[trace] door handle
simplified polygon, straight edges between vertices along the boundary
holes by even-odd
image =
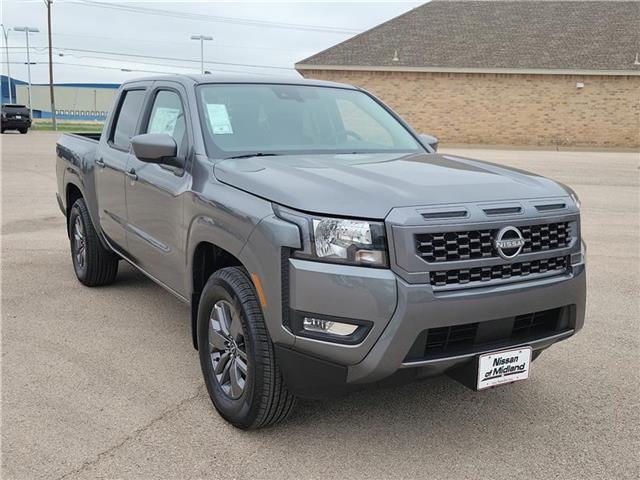
[[[105,164],[104,160],[102,158],[98,158],[95,162],[96,165],[101,168],[105,168],[106,165]]]
[[[126,176],[130,178],[133,182],[134,181],[138,180],[138,177],[136,173],[135,174],[135,169],[131,168],[129,171],[125,172]]]

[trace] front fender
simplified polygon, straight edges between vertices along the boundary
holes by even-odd
[[[210,183],[204,193],[191,193],[185,203],[185,217],[189,219],[186,246],[186,269],[188,273],[184,290],[191,296],[195,290],[193,283],[194,256],[197,246],[204,242],[212,244],[227,251],[238,258],[254,229],[263,218],[273,213],[270,203],[260,198],[228,186],[216,183]]]
[[[288,249],[301,248],[299,227],[281,219],[272,214],[266,217],[257,225],[238,257],[250,274],[257,275],[262,287],[265,298],[265,303],[262,307],[266,325],[273,342],[285,345],[293,345],[295,338],[293,334],[283,326],[283,309],[288,307]]]

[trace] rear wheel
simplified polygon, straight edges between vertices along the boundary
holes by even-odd
[[[112,283],[116,277],[118,266],[118,257],[103,247],[98,237],[90,217],[84,200],[80,198],[72,206],[69,217],[69,228],[71,252],[74,270],[79,281],[87,286],[100,286]]]
[[[284,420],[293,408],[295,399],[284,383],[274,352],[273,345],[266,329],[262,313],[251,281],[246,271],[240,267],[228,267],[220,270],[212,275],[203,290],[199,306],[197,331],[199,356],[206,385],[213,404],[222,417],[238,428],[251,429],[272,425]]]

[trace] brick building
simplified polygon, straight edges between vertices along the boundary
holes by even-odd
[[[358,85],[379,96],[421,132],[434,134],[447,144],[473,144],[640,148],[640,1],[554,1],[434,0],[296,64],[296,69],[305,77],[343,82]]]

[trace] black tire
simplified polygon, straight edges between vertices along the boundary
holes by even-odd
[[[294,407],[295,398],[288,390],[283,380],[274,351],[273,345],[266,328],[263,317],[252,282],[246,270],[240,267],[228,267],[218,271],[210,277],[203,290],[199,304],[197,330],[200,362],[205,382],[211,399],[219,414],[233,425],[242,429],[253,429],[270,426],[283,421]],[[244,352],[246,375],[242,392],[234,399],[233,390],[226,392],[223,384],[224,374],[220,380],[214,370],[215,356],[220,355],[210,344],[210,319],[214,311],[214,306],[228,305],[234,313],[234,322],[240,321],[242,338],[237,340],[237,352]],[[228,363],[232,364],[233,358],[241,358],[240,354],[234,357],[236,341],[233,340],[234,350]]]
[[[19,130],[20,134],[27,134],[28,130],[27,128],[24,128]]]
[[[115,254],[105,249],[100,242],[90,217],[84,200],[80,197],[73,205],[70,211],[68,222],[68,227],[72,259],[75,273],[79,281],[85,285],[90,287],[106,285],[113,282],[117,273],[119,259]],[[83,240],[79,240],[77,226],[81,227]],[[80,249],[80,245],[85,246]]]

